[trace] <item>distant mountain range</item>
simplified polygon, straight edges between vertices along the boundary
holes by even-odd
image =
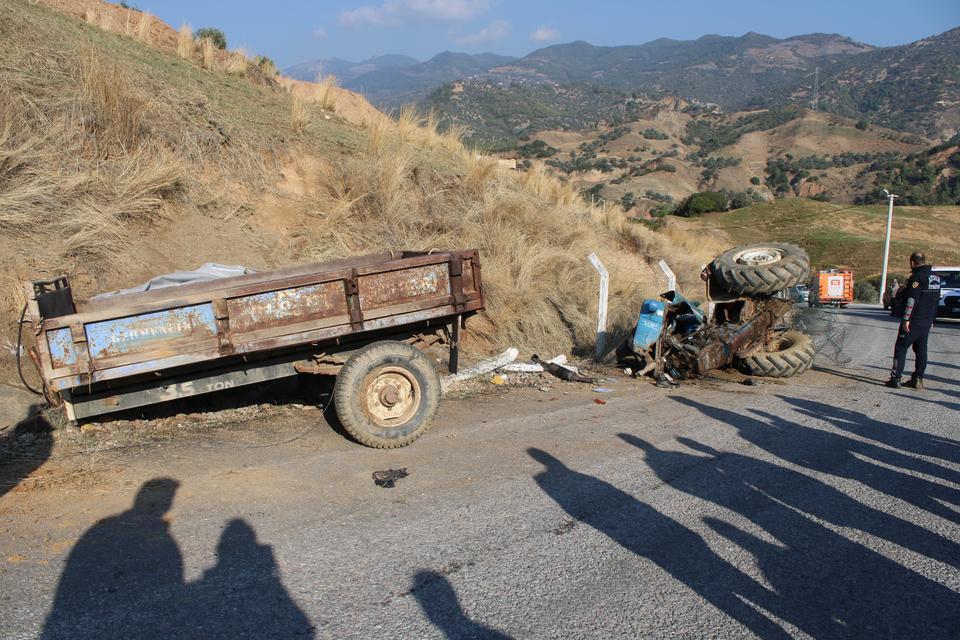
[[[318,59],[294,65],[284,70],[283,74],[296,80],[314,81],[319,75],[335,75],[341,83],[349,83],[365,74],[388,70],[400,70],[421,64],[421,62],[411,57],[403,55],[384,55],[375,57],[359,62],[353,62],[333,57]]]
[[[354,64],[337,59],[311,62],[286,69],[285,74],[302,79],[313,79],[318,68],[338,76],[345,87],[361,92],[377,106],[390,108],[411,101],[452,114],[460,110],[482,119],[488,102],[500,111],[509,110],[515,93],[522,99],[516,108],[539,109],[530,99],[544,93],[576,97],[590,91],[606,90],[616,101],[636,93],[652,99],[670,96],[716,105],[727,111],[812,102],[815,82],[819,76],[819,107],[850,117],[862,117],[889,126],[944,139],[960,128],[960,28],[905,46],[878,48],[838,34],[811,34],[779,39],[753,32],[737,37],[709,35],[690,41],[659,39],[645,44],[605,47],[580,41],[541,48],[520,59],[488,53],[476,55],[445,52],[423,63],[404,56],[384,56]],[[564,112],[564,104],[551,98],[547,110]],[[483,96],[480,105],[451,104]],[[463,93],[463,85],[470,85],[473,90]]]
[[[493,68],[515,62],[516,58],[489,53],[470,54],[447,51],[440,53],[427,61],[421,62],[407,56],[393,55],[379,56],[360,62],[351,62],[335,58],[321,59],[292,66],[283,71],[284,75],[296,79],[313,81],[318,74],[331,74],[336,76],[344,87],[364,94],[371,103],[383,107],[395,107],[402,104],[419,102],[434,88],[445,83],[482,74]]]

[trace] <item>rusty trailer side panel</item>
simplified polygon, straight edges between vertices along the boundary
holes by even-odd
[[[218,360],[247,355],[266,356],[275,350],[305,348],[370,332],[427,322],[438,325],[484,308],[479,256],[475,250],[439,252],[387,252],[328,263],[319,263],[117,296],[77,306],[77,313],[49,318],[40,317],[35,296],[27,307],[37,335],[37,355],[47,387],[54,391],[71,393],[92,392],[96,386],[122,387],[124,380],[152,372],[162,377],[166,370],[192,365],[216,366]]]

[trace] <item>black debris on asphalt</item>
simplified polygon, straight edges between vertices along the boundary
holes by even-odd
[[[373,471],[372,476],[373,480],[376,485],[385,488],[394,488],[397,481],[410,475],[406,468],[401,469],[391,469],[379,471]]]

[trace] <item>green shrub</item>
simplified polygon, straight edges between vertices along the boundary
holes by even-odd
[[[701,215],[704,213],[722,211],[728,210],[728,201],[727,194],[723,192],[699,192],[693,194],[683,201],[678,207],[675,214],[684,217],[692,217]]]
[[[865,280],[857,280],[854,285],[854,297],[857,301],[869,303],[875,303],[879,302],[879,296],[877,287]]]
[[[753,185],[757,186],[761,184],[761,181],[759,177],[755,176],[750,179],[750,183]]]
[[[545,158],[553,156],[560,150],[549,145],[541,140],[535,140],[531,142],[518,147],[518,153],[521,157],[528,158]]]
[[[750,206],[755,203],[752,194],[745,192],[736,192],[731,196],[729,208],[732,209],[738,209]]]
[[[199,41],[200,40],[208,39],[212,41],[215,47],[221,50],[225,50],[228,46],[226,36],[222,30],[210,27],[206,27],[197,30],[194,35],[195,39]]]
[[[261,55],[256,55],[253,62],[262,70],[269,75],[278,75],[278,70],[274,61],[269,57]]]

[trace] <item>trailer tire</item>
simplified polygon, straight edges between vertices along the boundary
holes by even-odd
[[[779,337],[772,346],[774,350],[766,351],[760,351],[753,354],[739,359],[738,366],[743,372],[753,376],[762,377],[785,378],[804,372],[812,366],[816,351],[811,337],[799,331],[793,330],[788,330]]]
[[[810,262],[807,253],[801,248],[791,244],[777,243],[743,246],[726,251],[713,261],[712,276],[715,284],[733,295],[755,295],[772,294],[803,283],[808,279],[810,271]]]
[[[337,376],[334,389],[334,407],[344,429],[361,444],[375,448],[398,448],[414,442],[428,430],[439,405],[441,393],[439,376],[432,362],[423,352],[409,345],[394,341],[380,341],[369,345],[352,355],[343,366]]]

